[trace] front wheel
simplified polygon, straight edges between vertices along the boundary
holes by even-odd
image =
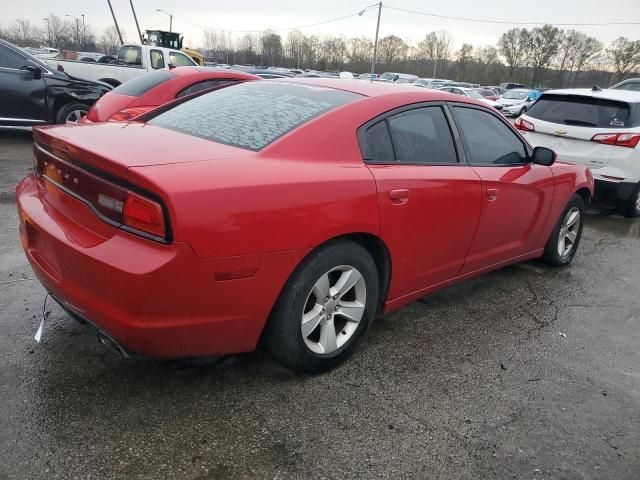
[[[80,103],[70,103],[61,107],[58,112],[56,116],[56,123],[59,124],[72,123],[76,123],[82,118],[87,115],[89,108],[86,104]]]
[[[585,209],[585,203],[582,197],[575,193],[571,198],[564,210],[557,225],[548,241],[543,254],[542,260],[549,265],[554,266],[564,266],[569,264],[575,255],[582,235]]]
[[[368,328],[375,314],[378,303],[379,286],[377,270],[371,255],[358,244],[347,240],[338,240],[325,245],[305,259],[292,275],[280,295],[265,331],[265,343],[269,352],[282,363],[294,370],[314,373],[327,370],[337,365],[349,355]]]
[[[629,218],[635,218],[640,217],[640,185],[639,183],[633,194],[625,202],[623,206],[624,215]]]

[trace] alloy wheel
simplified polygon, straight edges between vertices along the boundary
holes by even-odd
[[[559,232],[557,249],[560,257],[565,257],[569,255],[573,249],[577,240],[581,222],[581,214],[578,207],[572,207],[566,214],[565,216]]]
[[[321,276],[309,292],[301,319],[301,333],[306,346],[314,353],[321,355],[331,354],[339,349],[349,341],[355,333],[364,314],[366,303],[366,283],[361,273],[354,266],[342,265],[332,269]]]
[[[89,110],[83,109],[76,109],[78,110],[73,110],[67,115],[66,120],[65,118],[66,123],[76,123],[82,118],[87,115],[88,111]]]

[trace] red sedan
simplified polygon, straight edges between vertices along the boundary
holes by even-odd
[[[30,263],[45,288],[73,316],[94,326],[103,340],[126,352],[162,357],[212,355],[250,351],[261,341],[277,359],[296,370],[317,371],[332,367],[349,354],[378,314],[386,313],[437,290],[515,262],[539,258],[552,265],[569,265],[580,243],[585,209],[593,193],[593,180],[588,168],[557,162],[551,149],[532,148],[499,113],[470,98],[410,87],[339,79],[293,79],[251,82],[206,93],[167,110],[151,112],[136,122],[44,127],[34,131],[35,172],[24,179],[17,188],[21,240]]]
[[[86,116],[78,123],[88,123],[110,121],[122,121],[129,120],[159,106],[206,89],[247,81],[261,80],[261,78],[251,74],[230,70],[222,70],[204,67],[187,66],[174,68],[170,70],[158,70],[129,80],[103,96],[91,107]]]

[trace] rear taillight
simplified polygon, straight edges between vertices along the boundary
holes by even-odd
[[[516,120],[514,125],[516,129],[523,131],[529,131],[534,132],[535,128],[533,123],[521,118],[522,117],[518,117],[518,119]]]
[[[594,135],[591,140],[602,144],[618,146],[630,148],[635,148],[640,141],[640,133],[603,133]]]
[[[139,107],[132,107],[124,109],[113,115],[107,121],[127,121],[135,118],[143,114],[156,107],[152,106],[141,106]]]
[[[117,227],[153,240],[165,243],[170,243],[170,234],[166,220],[166,210],[159,199],[151,194],[143,193],[121,180],[75,160],[71,155],[76,149],[72,146],[54,139],[49,146],[38,142],[34,147],[37,177],[44,179],[87,205],[100,219]]]

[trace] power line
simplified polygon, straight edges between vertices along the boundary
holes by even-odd
[[[449,16],[425,12],[397,7],[389,6],[383,4],[383,8],[393,10],[425,16],[444,19],[462,21],[481,23],[516,25],[543,25],[566,26],[599,26],[616,25],[620,26],[627,25],[640,25],[640,22],[606,22],[584,23],[561,23],[539,22],[520,22],[497,20],[483,19],[464,17],[459,17]]]

